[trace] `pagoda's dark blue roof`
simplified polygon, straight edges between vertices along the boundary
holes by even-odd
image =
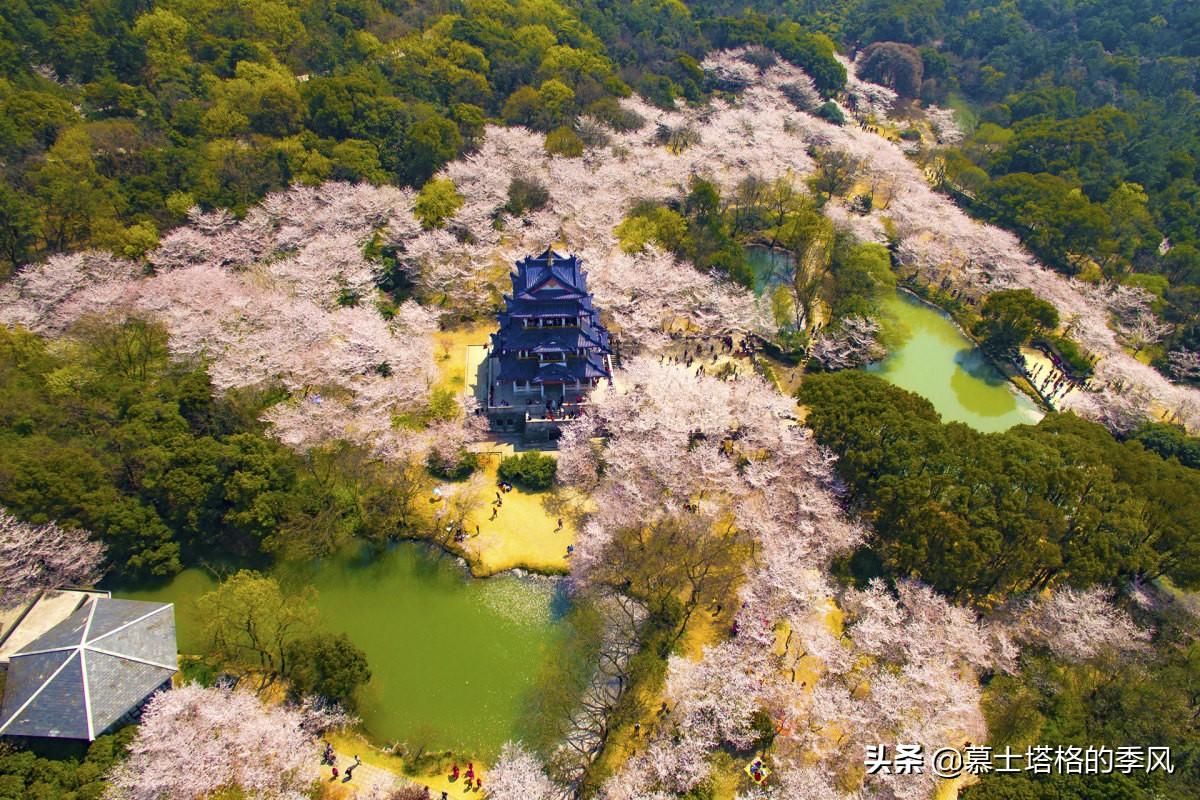
[[[518,298],[515,303],[513,297],[505,296],[505,302],[510,305],[510,310],[501,313],[501,317],[523,318],[573,317],[582,309],[589,312],[593,309],[590,298],[584,297],[573,300],[557,300],[549,301]]]
[[[500,342],[503,348],[511,350],[529,350],[533,352],[566,351],[593,346],[608,348],[608,336],[606,331],[599,327],[587,329],[577,328],[558,328],[554,329],[538,328],[525,329],[518,326],[512,329],[495,334],[494,338]]]
[[[571,359],[564,364],[560,362],[540,362],[535,359],[501,359],[501,368],[497,378],[502,381],[530,381],[534,383],[555,383],[580,381],[609,376],[608,368],[598,355],[587,359]]]
[[[174,617],[172,604],[97,598],[11,656],[0,714],[0,734],[93,740],[173,676],[177,665]]]
[[[537,257],[529,256],[515,263],[518,269],[513,275],[513,287],[514,295],[537,293],[581,296],[586,294],[586,273],[582,270],[580,261],[576,255],[563,256],[549,248]]]

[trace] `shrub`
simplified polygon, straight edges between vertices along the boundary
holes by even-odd
[[[527,180],[520,178],[514,178],[508,188],[508,202],[503,208],[513,216],[522,216],[528,211],[534,211],[543,208],[549,201],[550,195],[546,187],[535,180]]]
[[[556,129],[547,134],[544,147],[546,152],[550,155],[555,155],[565,157],[578,157],[582,155],[584,149],[583,142],[573,130],[564,126]]]
[[[479,463],[477,454],[466,450],[460,450],[452,456],[446,456],[434,449],[427,457],[426,464],[429,471],[433,476],[443,480],[454,481],[463,481],[478,469]]]
[[[845,115],[837,104],[832,101],[828,101],[815,111],[817,116],[827,121],[840,126],[845,124]]]
[[[557,462],[554,457],[534,451],[530,451],[517,456],[506,458],[502,461],[498,471],[499,477],[505,481],[532,490],[544,490],[551,487],[555,479]]]

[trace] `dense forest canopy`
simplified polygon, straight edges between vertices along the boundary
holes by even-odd
[[[114,252],[140,281],[162,234],[217,208],[241,216],[277,188],[339,181],[333,193],[375,192],[416,231],[471,240],[481,229],[442,230],[459,209],[480,203],[444,166],[485,149],[487,125],[503,123],[536,131],[536,157],[575,158],[673,106],[697,112],[713,96],[739,102],[700,65],[713,50],[753,46],[738,57],[761,72],[780,58],[812,76],[810,96],[788,106],[839,124],[872,125],[863,109],[842,110],[856,76],[891,87],[900,98],[887,121],[935,186],[973,215],[1014,232],[1044,265],[1086,282],[1120,286],[1145,330],[1120,342],[1179,382],[1200,382],[1200,5],[1186,0],[625,0],[7,0],[0,9],[0,279],[53,255],[92,248]],[[770,345],[788,364],[811,358],[799,395],[813,439],[788,423],[795,405],[766,380],[689,375],[661,355],[635,364],[663,408],[609,397],[606,462],[584,437],[566,459],[598,458],[586,477],[614,499],[602,511],[653,514],[664,496],[687,497],[675,517],[643,528],[644,518],[609,520],[608,562],[581,547],[573,570],[610,591],[654,600],[616,721],[638,720],[641,687],[658,687],[671,669],[713,669],[673,719],[694,727],[677,741],[721,753],[735,737],[693,729],[727,721],[706,704],[743,677],[776,682],[779,668],[736,622],[706,661],[667,664],[692,615],[718,618],[744,579],[771,601],[797,604],[762,611],[815,643],[831,636],[822,621],[802,629],[814,604],[845,602],[849,621],[830,657],[849,641],[871,653],[872,609],[938,608],[930,652],[985,641],[985,631],[1060,600],[1097,638],[1135,631],[1123,645],[1070,654],[1043,628],[1008,664],[960,660],[951,673],[929,672],[919,637],[881,647],[915,648],[859,681],[878,653],[843,663],[845,702],[817,710],[842,723],[860,684],[921,677],[899,692],[980,686],[992,745],[1169,743],[1180,767],[1174,776],[986,776],[966,798],[1195,797],[1199,663],[1193,618],[1176,598],[1200,586],[1200,441],[1165,420],[1111,432],[1068,413],[994,435],[943,422],[928,402],[860,372],[825,373],[878,356],[878,306],[896,287],[897,237],[862,242],[842,223],[872,210],[873,188],[837,224],[826,209],[850,200],[857,173],[850,154],[813,146],[808,183],[750,175],[727,187],[706,175],[675,176],[676,195],[629,203],[614,231],[613,261],[632,274],[659,252],[704,294],[754,301],[747,244],[777,247],[799,258],[792,279],[765,297],[778,324]],[[319,559],[353,540],[378,546],[413,535],[447,544],[450,529],[419,514],[434,480],[463,480],[477,469],[460,448],[389,461],[344,440],[295,450],[269,434],[263,415],[289,392],[271,380],[217,387],[219,359],[181,359],[160,323],[120,315],[84,318],[49,338],[0,325],[0,506],[24,524],[87,528],[102,544],[115,579],[165,578],[215,557],[254,567],[278,558]],[[345,287],[326,308],[392,318],[408,303],[476,319],[490,312],[491,285],[466,289],[436,272],[437,293],[415,290],[373,221],[374,236],[354,253],[364,292]],[[1026,288],[991,291],[969,329],[994,358],[1017,360],[1021,345],[1044,340],[1085,376],[1093,357],[1076,349],[1058,309]],[[293,689],[346,701],[371,672],[351,643],[312,636],[277,642],[264,682],[286,677]],[[128,734],[100,740],[78,764],[0,751],[0,796],[94,796]],[[718,463],[732,495],[701,498],[707,506],[741,497],[743,517],[768,526],[751,547],[724,515],[697,516],[695,475]],[[264,577],[242,572],[226,628],[262,612],[309,614]],[[477,216],[485,227],[547,207],[551,194],[532,172],[507,182],[507,205]],[[839,585],[786,548],[799,529],[854,552],[837,563]],[[455,396],[443,389],[385,423],[399,430],[458,420]],[[500,477],[541,488],[564,480],[549,461],[509,460]],[[714,568],[676,608],[682,580],[645,553],[676,563],[713,554]],[[647,142],[677,157],[701,135],[686,125],[645,130]],[[962,138],[922,133],[922,106],[953,108]],[[682,485],[643,490],[654,506],[633,510],[621,493],[626,482],[678,479]],[[706,416],[713,396],[749,403],[734,422]],[[244,272],[285,250],[276,239],[243,262],[205,266]],[[241,645],[216,630],[221,669],[254,671],[231,656]],[[792,736],[757,718],[752,750]],[[814,325],[867,342],[852,359]],[[792,480],[814,493],[791,507],[773,493]],[[949,285],[920,287],[961,313]],[[529,134],[492,127],[487,143]],[[780,549],[759,564],[746,553],[764,545]],[[368,371],[385,379],[394,366],[376,360]],[[632,110],[618,101],[635,93],[648,101]],[[694,426],[668,442],[669,423]],[[367,309],[365,286],[385,290]],[[832,468],[812,439],[838,456]],[[388,335],[382,322],[361,337]]]
[[[911,97],[954,106],[970,136],[934,155],[942,187],[977,215],[1017,232],[1038,257],[1062,271],[1094,279],[1106,276],[1151,291],[1166,341],[1146,352],[1164,372],[1172,368],[1167,352],[1200,350],[1200,245],[1197,222],[1200,113],[1196,98],[1200,9],[1185,0],[1056,3],[971,0],[794,0],[790,2],[486,2],[147,0],[15,0],[0,10],[0,260],[6,273],[44,254],[95,245],[133,258],[144,254],[195,205],[243,211],[273,188],[336,179],[420,185],[449,160],[472,149],[489,119],[551,131],[575,124],[582,114],[615,126],[629,123],[613,99],[635,91],[656,104],[699,103],[711,92],[698,63],[710,49],[763,44],[808,71],[824,94],[841,90],[847,74],[834,52],[861,53],[860,70]],[[1177,360],[1173,377],[1194,381],[1200,372]]]
[[[918,98],[941,103],[965,99],[977,112],[977,126],[964,143],[944,154],[945,185],[976,213],[1016,232],[1041,259],[1064,272],[1094,278],[1102,274],[1151,291],[1165,320],[1175,326],[1166,347],[1195,349],[1200,342],[1196,319],[1200,273],[1197,166],[1200,161],[1200,108],[1196,95],[1200,66],[1200,6],[1184,0],[1133,0],[1129,2],[989,2],[974,0],[918,3],[893,0],[864,0],[845,4],[839,39],[852,48],[890,40],[920,49],[922,77]]]
[[[9,271],[42,253],[98,245],[135,258],[154,246],[159,232],[181,222],[192,205],[244,210],[268,191],[292,183],[340,179],[420,185],[449,160],[472,147],[489,118],[551,131],[583,113],[618,124],[621,112],[612,99],[635,90],[654,102],[699,101],[706,95],[698,62],[710,45],[693,13],[681,3],[608,4],[540,2],[405,3],[401,2],[229,2],[197,0],[33,3],[20,0],[0,10],[0,142],[4,182],[0,197],[0,249]],[[834,43],[786,21],[718,21],[709,27],[719,46],[766,41],[811,71],[828,90],[840,88],[846,73],[833,57]]]

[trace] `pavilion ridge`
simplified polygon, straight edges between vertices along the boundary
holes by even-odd
[[[499,330],[492,335],[488,367],[488,415],[492,430],[522,434],[526,440],[557,439],[560,423],[579,414],[589,391],[603,380],[612,381],[612,352],[609,333],[601,323],[587,287],[587,276],[577,255],[563,256],[548,247],[542,254],[516,261],[516,271],[510,274],[513,294],[504,296],[505,308],[498,315]]]

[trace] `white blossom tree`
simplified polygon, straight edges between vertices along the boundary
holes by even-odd
[[[1200,380],[1200,353],[1183,349],[1168,353],[1169,370],[1175,379],[1181,381],[1193,381]]]
[[[78,529],[65,529],[53,523],[34,525],[23,522],[0,506],[0,606],[10,607],[25,601],[41,591],[70,585],[91,586],[101,577],[105,549],[89,532]]]
[[[870,317],[850,316],[840,320],[822,333],[812,346],[811,356],[828,370],[838,370],[856,367],[879,360],[886,354],[886,350],[879,341],[880,325]]]
[[[429,440],[393,425],[396,415],[421,410],[436,376],[431,335],[437,324],[435,313],[413,302],[405,302],[387,320],[373,305],[376,266],[365,259],[364,248],[379,230],[413,233],[419,229],[411,213],[411,191],[334,183],[318,187],[299,187],[271,195],[239,221],[224,212],[193,213],[191,224],[173,231],[149,257],[157,272],[147,277],[137,265],[91,252],[56,258],[28,268],[0,291],[0,322],[22,324],[42,333],[59,334],[85,314],[108,311],[146,315],[167,327],[171,351],[178,359],[205,360],[217,391],[279,382],[292,394],[266,415],[280,439],[301,450],[331,439],[349,439],[400,456],[425,447]]]
[[[248,691],[202,687],[192,684],[154,695],[146,706],[127,759],[116,766],[109,776],[108,800],[199,800],[224,791],[239,790],[244,797],[265,800],[299,800],[308,797],[316,779],[317,747],[302,725],[303,719],[298,711],[281,706],[267,707]]]
[[[347,710],[341,705],[316,695],[303,696],[296,708],[300,716],[300,728],[311,737],[319,737],[330,731],[346,729],[359,723],[359,718]]]
[[[636,202],[679,197],[694,174],[707,177],[729,192],[751,174],[765,180],[813,174],[812,150],[838,154],[856,165],[877,203],[866,215],[849,211],[839,202],[825,204],[828,215],[863,240],[893,240],[902,269],[923,281],[951,290],[970,303],[999,288],[1028,287],[1076,322],[1075,339],[1098,357],[1095,383],[1135,384],[1142,415],[1156,406],[1175,411],[1192,430],[1200,427],[1196,389],[1176,385],[1124,351],[1109,323],[1107,291],[1064,277],[1039,264],[1011,233],[972,220],[947,197],[932,190],[923,169],[893,143],[861,126],[835,126],[809,113],[811,78],[783,60],[744,51],[710,54],[703,67],[738,90],[737,97],[716,99],[702,109],[663,110],[634,97],[622,102],[648,122],[639,130],[610,133],[578,160],[547,157],[541,135],[521,128],[489,127],[479,150],[445,166],[465,202],[442,229],[424,231],[412,215],[411,190],[334,183],[273,193],[240,220],[225,212],[193,213],[190,224],[165,235],[161,246],[148,257],[157,274],[144,279],[140,266],[96,253],[57,257],[23,270],[0,291],[0,320],[58,332],[82,313],[124,306],[149,309],[167,321],[182,353],[207,352],[221,386],[281,374],[301,383],[337,351],[343,326],[362,324],[351,311],[368,310],[377,266],[362,256],[368,242],[389,245],[424,305],[469,317],[487,313],[497,304],[513,260],[559,241],[585,258],[599,307],[607,310],[626,351],[655,351],[664,345],[663,325],[684,321],[702,333],[770,330],[770,312],[748,292],[662,253],[621,254],[612,230]],[[509,184],[517,177],[539,181],[552,195],[547,206],[516,218],[504,210]],[[856,78],[851,64],[848,91],[861,113],[885,115],[895,93]],[[1098,419],[1110,396],[1077,390],[1063,400],[1065,406]],[[303,441],[314,426],[294,412],[276,422],[281,435]],[[660,127],[697,133],[686,149],[666,147],[652,133]],[[339,434],[364,421],[358,404],[350,403],[335,420]],[[1161,326],[1135,330],[1141,343],[1162,335]],[[312,353],[304,369],[292,363],[294,353]],[[395,371],[421,385],[427,374]],[[165,279],[175,272],[191,272],[175,286]],[[933,122],[948,129],[949,119],[933,110]],[[378,416],[363,428],[381,434]],[[358,380],[388,393],[383,381]],[[331,383],[345,387],[346,375],[338,372]]]
[[[489,771],[488,778],[488,797],[498,800],[553,800],[560,795],[560,790],[548,776],[540,762],[519,743],[507,742],[501,750],[499,758]]]
[[[736,526],[767,548],[777,548],[798,564],[817,565],[858,542],[862,531],[846,522],[833,495],[835,483],[829,458],[794,420],[795,404],[754,374],[732,381],[697,375],[682,366],[665,364],[646,357],[631,358],[617,379],[617,388],[595,395],[588,414],[566,428],[560,447],[561,478],[591,492],[598,509],[586,522],[577,542],[573,573],[585,580],[596,560],[604,558],[605,544],[614,531],[673,514],[733,515]],[[601,431],[606,437],[600,450],[591,439]]]
[[[1024,642],[1044,647],[1058,657],[1076,663],[1088,660],[1104,652],[1129,652],[1144,648],[1149,640],[1151,632],[1137,625],[1127,613],[1112,604],[1107,593],[1099,587],[1080,590],[1065,586],[1057,588],[1050,594],[1022,601],[1010,612],[1013,635]]]

